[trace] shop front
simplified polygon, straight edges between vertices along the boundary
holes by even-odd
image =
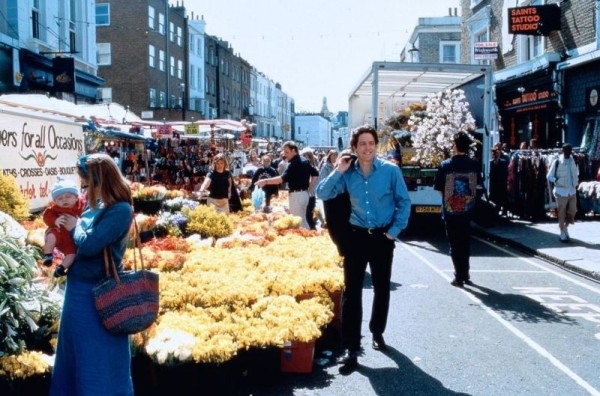
[[[557,93],[554,89],[555,85],[552,80],[552,70],[547,68],[526,76],[516,77],[509,80],[496,83],[496,100],[501,124],[500,138],[503,143],[507,143],[511,149],[518,149],[524,141],[528,146],[531,140],[535,139],[538,148],[554,148],[563,141],[562,121]]]
[[[568,141],[582,153],[586,155],[589,165],[582,176],[582,180],[593,180],[599,178],[600,164],[600,75],[598,71],[600,64],[600,58],[593,56],[591,61],[578,63],[576,59],[564,63],[564,81],[565,87],[564,108],[568,134]]]

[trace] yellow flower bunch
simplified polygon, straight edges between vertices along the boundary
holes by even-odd
[[[292,215],[286,215],[273,221],[273,227],[278,230],[283,230],[299,228],[301,223],[301,217]]]
[[[0,171],[0,211],[4,212],[17,220],[25,220],[30,216],[29,207],[29,200],[22,194],[19,186],[16,180],[16,178],[11,175],[5,175]]]
[[[5,378],[9,380],[24,379],[37,375],[42,375],[50,373],[51,368],[53,365],[54,357],[35,351],[27,351],[16,355],[8,355],[0,357],[0,378]]]
[[[211,236],[217,238],[224,237],[233,234],[233,224],[226,214],[222,213],[217,213],[214,207],[206,205],[199,205],[198,207],[187,212],[188,217],[187,230],[188,233],[198,233],[204,238]]]

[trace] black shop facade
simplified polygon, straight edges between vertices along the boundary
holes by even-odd
[[[500,141],[508,144],[510,149],[518,149],[523,141],[529,144],[532,139],[536,139],[538,148],[556,148],[563,140],[563,118],[560,110],[558,94],[555,89],[556,85],[554,81],[555,69],[555,63],[550,63],[547,67],[525,75],[518,76],[502,81],[497,81],[495,85],[496,101],[499,117],[499,125]]]

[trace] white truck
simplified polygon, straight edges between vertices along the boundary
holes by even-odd
[[[424,102],[427,96],[449,89],[460,89],[464,91],[478,129],[476,135],[482,141],[481,156],[484,178],[487,182],[490,147],[490,130],[497,130],[493,126],[492,71],[491,66],[483,65],[412,63],[397,62],[374,62],[349,95],[349,123],[350,129],[366,124],[373,125],[378,131],[384,127],[384,121],[397,111],[417,102]],[[412,214],[428,214],[441,212],[441,195],[433,189],[433,180],[436,170],[420,168],[410,164],[412,166],[403,166],[403,174],[407,183],[412,204]],[[404,163],[406,165],[407,153],[403,153]]]
[[[76,161],[84,152],[84,137],[82,125],[75,121],[77,117],[58,112],[45,111],[29,106],[8,102],[0,98],[0,171],[4,175],[11,175],[15,177],[23,195],[29,199],[31,212],[36,212],[44,209],[51,199],[50,191],[58,175],[79,183],[76,169]]]

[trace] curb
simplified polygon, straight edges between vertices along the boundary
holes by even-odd
[[[505,244],[532,256],[537,257],[551,263],[561,267],[569,271],[586,277],[594,281],[600,282],[600,274],[599,272],[587,270],[578,266],[574,266],[567,261],[547,254],[538,250],[529,247],[515,240],[499,236],[487,231],[483,227],[476,225],[472,225],[473,234],[477,235],[486,239],[494,240]],[[575,241],[579,240],[573,239]]]

